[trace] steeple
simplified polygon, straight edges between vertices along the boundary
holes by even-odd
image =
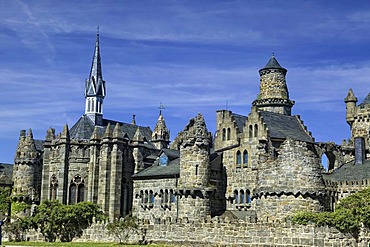
[[[289,94],[288,89],[286,83],[286,76],[287,70],[281,66],[273,54],[268,62],[265,67],[259,70],[260,78],[260,93],[258,97],[252,104],[260,110],[265,111],[269,111],[278,113],[286,115],[291,115],[291,109],[295,102],[289,99]]]
[[[156,149],[168,148],[169,140],[170,136],[170,132],[166,126],[166,124],[161,110],[155,127],[152,134],[152,138],[151,142],[158,148]]]
[[[95,48],[89,77],[86,81],[85,88],[85,100],[86,98],[85,107],[85,114],[97,125],[102,125],[103,105],[103,101],[106,95],[105,81],[103,79],[102,75],[101,62],[99,42],[99,31],[97,33]]]

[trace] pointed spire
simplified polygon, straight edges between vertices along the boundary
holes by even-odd
[[[123,139],[123,135],[121,127],[119,123],[116,123],[115,127],[113,131],[113,138],[118,139]]]
[[[95,48],[91,67],[89,77],[86,81],[85,88],[85,114],[87,114],[94,123],[98,125],[102,125],[103,101],[106,95],[105,81],[103,80],[101,64],[100,48],[99,43],[99,28],[97,34]]]
[[[275,57],[274,53],[272,53],[272,56],[264,68],[260,69],[261,72],[261,70],[272,69],[280,69],[284,71],[285,71],[286,74],[287,70],[281,66]]]
[[[46,136],[45,141],[49,141],[49,142],[55,139],[55,129],[53,128],[49,128],[47,131],[47,132]]]
[[[33,135],[31,127],[28,131],[26,139],[29,140],[33,140]]]
[[[137,125],[136,122],[136,116],[134,113],[132,119],[131,124],[133,125]]]
[[[134,142],[144,142],[144,138],[142,133],[139,127],[137,127],[135,134],[132,139]]]
[[[104,139],[109,138],[111,138],[112,137],[111,126],[109,122],[108,125],[107,124],[106,129],[103,137]]]
[[[348,92],[347,97],[344,99],[345,103],[351,102],[355,102],[355,104],[358,100],[357,97],[355,97],[354,93],[351,87]]]
[[[94,130],[91,137],[90,136],[90,140],[100,140],[100,134],[98,126],[96,126],[95,125]]]
[[[69,139],[70,137],[68,125],[66,124],[64,127],[62,132],[60,136],[60,139]]]

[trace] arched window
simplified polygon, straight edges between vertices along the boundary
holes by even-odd
[[[236,154],[236,162],[239,167],[241,164],[241,152],[238,150]]]
[[[149,198],[148,192],[149,191],[145,190],[144,199],[144,203],[148,203],[149,201],[148,197]]]
[[[84,201],[84,181],[80,175],[76,175],[72,180],[70,184],[69,195],[69,204],[72,205],[76,203]]]
[[[94,112],[94,106],[95,102],[93,98],[91,102],[91,111]]]
[[[153,204],[154,204],[155,199],[154,194],[152,190],[150,190],[149,195],[150,202],[148,203]]]
[[[252,138],[253,136],[253,126],[251,125],[249,125],[249,137]]]
[[[141,189],[140,194],[140,199],[142,205],[144,202],[144,193]]]
[[[168,195],[168,191],[166,188],[164,195],[164,202],[167,203],[168,203],[169,200]]]
[[[257,137],[258,135],[258,126],[256,123],[254,126],[254,137]]]
[[[56,200],[57,196],[58,182],[56,175],[53,174],[51,178],[50,185],[50,200]]]
[[[244,190],[241,190],[240,193],[240,204],[244,204],[245,202],[245,197]]]
[[[224,127],[222,130],[222,141],[225,141],[226,139],[226,130]]]
[[[170,191],[170,199],[171,203],[175,203],[176,201],[176,196],[172,189]]]
[[[246,190],[246,203],[250,203],[249,204],[251,203],[250,191],[248,190]]]
[[[247,166],[248,162],[248,151],[246,150],[244,150],[243,155],[243,164],[246,164]]]
[[[234,192],[235,204],[238,204],[239,203],[238,192],[236,189]]]
[[[231,138],[231,130],[229,127],[227,130],[227,140],[230,140]]]
[[[165,203],[164,202],[164,195],[163,190],[160,190],[161,204]]]
[[[91,100],[89,99],[87,103],[87,111],[90,112],[90,104]]]

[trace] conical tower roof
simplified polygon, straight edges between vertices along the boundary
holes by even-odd
[[[283,68],[279,63],[275,57],[274,54],[272,56],[264,68],[260,69],[260,71],[264,70],[273,69],[280,69],[286,72],[287,72],[287,69]]]

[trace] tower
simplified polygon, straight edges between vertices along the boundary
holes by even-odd
[[[354,122],[356,113],[356,104],[358,100],[355,96],[352,90],[353,89],[349,89],[347,96],[344,100],[346,104],[346,120],[348,124],[352,127],[352,123]]]
[[[260,93],[258,97],[252,104],[252,105],[257,107],[258,110],[267,111],[278,113],[290,116],[291,114],[291,109],[295,102],[289,99],[289,94],[288,89],[286,83],[286,76],[287,70],[280,65],[273,54],[271,58],[268,62],[265,67],[259,70],[260,78]]]
[[[203,116],[199,113],[196,118],[190,120],[184,131],[180,132],[178,136],[182,136],[182,140],[180,146],[180,177],[178,182],[179,194],[182,196],[179,202],[179,218],[187,218],[191,221],[202,220],[211,214],[210,197],[215,188],[210,185],[210,161],[211,135],[207,130]]]
[[[85,86],[85,114],[93,121],[95,125],[102,125],[103,105],[103,101],[106,95],[105,81],[103,79],[102,75],[101,62],[99,42],[99,32],[97,35],[95,47],[92,64],[89,77],[86,81]]]
[[[168,147],[169,141],[170,133],[167,127],[163,116],[161,110],[156,124],[156,125],[152,134],[152,138],[151,142],[155,145],[157,149],[161,149],[166,148]]]

